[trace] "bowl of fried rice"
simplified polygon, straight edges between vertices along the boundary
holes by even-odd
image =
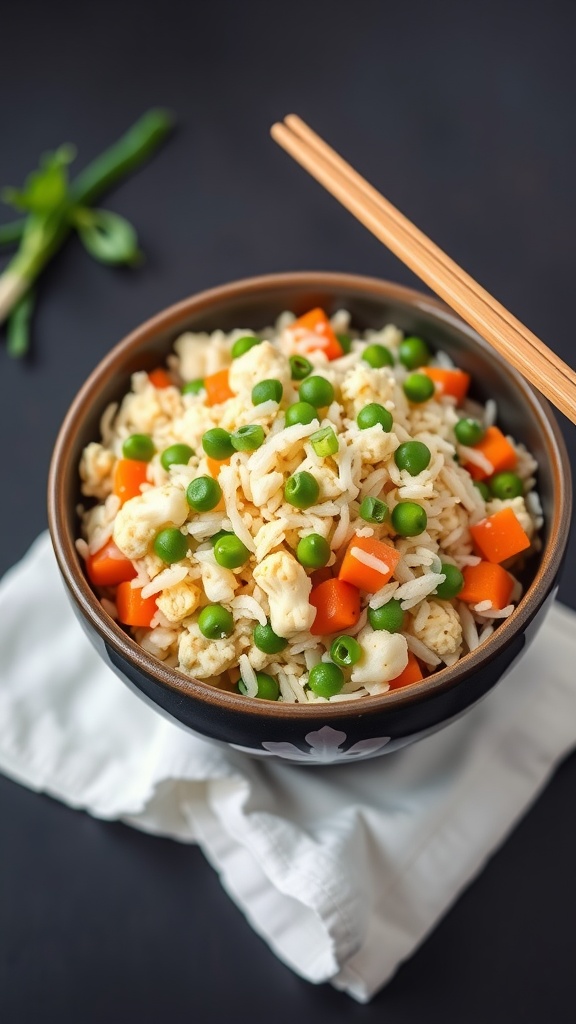
[[[104,661],[141,696],[190,731],[249,753],[306,764],[350,761],[392,752],[446,725],[482,699],[523,654],[555,595],[569,528],[571,505],[570,471],[562,438],[548,403],[447,307],[432,297],[375,279],[332,273],[293,273],[242,280],[192,297],[158,314],[119,343],[96,368],[72,404],[55,445],[49,481],[49,518],[54,549],[74,610]]]

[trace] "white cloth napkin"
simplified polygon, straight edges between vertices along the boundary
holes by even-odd
[[[321,769],[257,760],[194,737],[141,702],[99,659],[72,615],[46,533],[0,584],[0,769],[17,781],[105,819],[119,818],[143,830],[199,844],[251,924],[285,963],[311,982],[328,982],[366,1003],[422,941],[522,815],[547,780],[556,762],[576,743],[576,614],[556,604],[525,659],[480,705],[446,729],[402,751],[370,761]]]

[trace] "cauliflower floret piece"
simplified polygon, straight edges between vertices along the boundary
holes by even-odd
[[[355,419],[357,414],[366,404],[374,402],[381,404],[392,398],[394,391],[394,383],[384,368],[372,368],[361,364],[354,367],[342,382],[341,387],[342,399],[349,419]]]
[[[357,639],[363,649],[363,654],[352,670],[351,678],[352,682],[369,685],[388,681],[395,678],[402,673],[408,663],[408,649],[405,637],[399,633],[390,633],[385,630],[373,630],[367,626],[358,634]]]
[[[229,382],[231,390],[236,394],[250,396],[253,386],[260,381],[267,379],[275,379],[280,381],[285,389],[291,384],[290,366],[287,358],[283,355],[268,341],[263,341],[262,343],[252,348],[243,355],[233,361],[230,369]]]
[[[308,602],[312,584],[304,569],[290,553],[283,551],[270,553],[254,570],[253,575],[255,583],[267,594],[269,601],[271,626],[276,634],[283,637],[289,637],[294,634],[311,628],[315,615],[315,610]]]
[[[212,408],[200,402],[194,402],[185,411],[182,416],[173,422],[173,434],[180,442],[188,444],[194,449],[201,449],[201,439],[203,434],[217,424]]]
[[[507,507],[511,508],[529,539],[532,539],[534,532],[534,522],[527,509],[524,497],[521,495],[514,498],[505,500],[494,498],[487,502],[486,506],[487,514],[491,515]]]
[[[189,510],[184,491],[168,483],[161,487],[153,488],[127,501],[118,512],[114,525],[113,537],[118,547],[127,557],[133,559],[145,557],[152,541],[160,529],[169,525],[180,527],[186,519]]]
[[[91,496],[103,500],[112,492],[112,472],[115,461],[114,453],[94,441],[87,445],[83,452],[80,464],[79,471],[82,482],[82,493],[87,496]]]
[[[316,480],[320,489],[318,503],[340,497],[346,489],[336,472],[329,466],[324,463],[319,466],[309,465],[306,461],[300,468],[307,470]]]
[[[201,679],[209,678],[237,665],[239,657],[242,652],[242,640],[233,636],[216,640],[209,640],[202,635],[197,623],[192,623],[182,633],[180,637],[178,654],[179,658],[179,666],[184,672]]]
[[[362,462],[371,464],[387,460],[400,444],[395,433],[391,432],[385,432],[379,423],[371,427],[358,431],[354,436],[354,449],[360,452]]]
[[[452,605],[448,601],[429,600],[430,612],[423,626],[419,629],[414,628],[414,635],[441,658],[447,655],[452,655],[458,651],[462,642],[462,626],[457,613]]]
[[[201,589],[191,582],[185,580],[175,585],[162,591],[157,600],[158,607],[168,621],[175,623],[179,622],[194,612],[198,606],[201,598]]]
[[[239,584],[239,580],[231,570],[221,566],[215,562],[207,561],[201,561],[201,567],[202,585],[207,598],[210,602],[221,603],[228,603],[233,599],[235,590]]]

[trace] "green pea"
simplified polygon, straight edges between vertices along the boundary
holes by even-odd
[[[352,340],[351,336],[346,333],[337,333],[336,336],[344,354],[349,354],[351,350]]]
[[[361,645],[351,636],[343,635],[336,638],[332,643],[330,649],[330,655],[334,663],[341,667],[350,667],[358,662],[363,653]]]
[[[187,382],[183,385],[181,390],[182,394],[191,394],[196,395],[205,389],[205,384],[203,379],[196,379]]]
[[[188,542],[186,537],[176,527],[169,527],[160,531],[156,536],[154,540],[153,547],[154,553],[161,559],[168,564],[172,564],[181,560],[186,556],[188,549]]]
[[[427,344],[421,337],[415,336],[409,336],[404,339],[400,345],[399,350],[399,361],[408,369],[413,370],[419,367],[427,365],[431,358],[431,354]]]
[[[330,547],[325,538],[316,533],[312,533],[301,539],[297,545],[296,554],[297,559],[305,568],[317,569],[325,566],[329,560],[331,552]]]
[[[315,478],[308,471],[301,471],[294,474],[287,479],[284,488],[284,496],[286,501],[293,506],[301,510],[305,509],[316,504],[319,496],[319,486]]]
[[[400,470],[405,470],[412,476],[416,476],[422,472],[429,466],[431,459],[431,453],[429,449],[423,442],[417,441],[409,441],[401,444],[396,450],[394,454],[395,463]]]
[[[312,372],[313,367],[311,362],[303,356],[297,355],[290,356],[289,361],[291,369],[291,379],[298,381],[302,380]]]
[[[359,515],[365,522],[379,524],[384,523],[388,515],[388,507],[386,503],[380,499],[368,496],[362,499],[359,509]]]
[[[362,354],[362,359],[366,362],[373,368],[380,368],[386,366],[394,366],[394,360],[392,354],[384,345],[378,344],[369,344],[364,350]]]
[[[238,358],[254,347],[260,344],[262,339],[256,336],[250,335],[244,336],[237,339],[234,343],[231,350],[231,355],[233,359]]]
[[[190,459],[194,454],[194,450],[189,446],[185,444],[174,444],[163,451],[160,457],[161,464],[165,470],[169,470],[170,466],[175,465],[187,465]]]
[[[213,640],[226,638],[232,634],[234,627],[233,617],[230,611],[226,609],[221,605],[213,604],[203,608],[198,617],[198,627],[205,638]]]
[[[210,541],[213,548],[217,541],[223,537],[230,536],[235,536],[231,531],[227,531],[222,529],[215,534],[210,537]]]
[[[277,701],[280,695],[280,690],[278,682],[271,676],[265,673],[260,672],[256,673],[257,689],[256,698]],[[238,683],[238,689],[241,694],[246,695],[247,691],[246,683],[241,678]]]
[[[310,688],[316,695],[328,698],[340,692],[344,684],[345,679],[342,671],[336,664],[321,662],[310,670],[308,682]]]
[[[408,501],[404,501],[398,503],[394,508],[391,515],[392,525],[395,531],[401,536],[410,537],[419,535],[426,529],[427,521],[427,515],[423,507],[416,502]]]
[[[253,640],[256,647],[261,651],[268,654],[273,654],[280,653],[288,645],[288,640],[275,634],[269,622],[265,625],[259,624],[254,628],[253,635]]]
[[[393,419],[392,415],[385,407],[378,403],[369,403],[360,410],[357,415],[357,423],[360,429],[367,429],[380,423],[384,432],[390,432],[393,425]]]
[[[210,457],[216,460],[221,461],[225,460],[234,454],[235,449],[232,442],[230,433],[222,428],[212,428],[205,432],[202,438],[202,446],[205,453]]]
[[[285,416],[285,426],[291,426],[297,424],[307,424],[319,418],[318,410],[308,402],[299,402],[293,404],[287,408]]]
[[[523,483],[520,477],[516,474],[512,472],[501,472],[494,475],[490,480],[488,484],[491,494],[498,499],[504,500],[514,498],[522,495],[524,490]]]
[[[316,455],[320,457],[326,457],[334,455],[339,449],[339,443],[333,428],[328,426],[315,431],[310,437],[310,441]]]
[[[405,380],[403,386],[404,393],[409,400],[414,403],[422,403],[432,398],[435,392],[435,388],[433,380],[425,374],[417,373],[411,373]]]
[[[239,538],[234,534],[230,534],[217,540],[213,548],[214,552],[214,556],[218,564],[228,569],[238,568],[245,564],[250,556],[249,550]]]
[[[331,404],[334,399],[334,389],[332,384],[325,378],[318,375],[308,377],[302,381],[299,391],[299,400],[306,402],[318,409],[323,408]]]
[[[256,450],[261,446],[265,439],[265,432],[261,425],[252,424],[238,428],[231,436],[231,442],[236,450],[251,452]]]
[[[464,586],[464,577],[458,568],[450,563],[442,563],[440,572],[446,575],[446,580],[437,586],[435,594],[442,599],[449,600],[457,596]]]
[[[474,485],[480,492],[485,501],[489,501],[491,497],[490,489],[487,484],[483,481],[473,481]]]
[[[404,623],[404,612],[401,606],[401,602],[393,598],[383,605],[376,609],[368,608],[368,616],[369,622],[374,630],[385,630],[391,633],[395,633],[401,631]]]
[[[259,382],[253,387],[251,396],[253,405],[258,405],[270,400],[280,403],[283,395],[283,385],[278,379],[268,379]]]
[[[146,434],[133,434],[124,441],[122,447],[122,453],[125,458],[138,461],[149,462],[152,458],[156,450],[151,437]]]
[[[201,513],[211,511],[219,502],[222,496],[221,488],[218,482],[209,476],[200,476],[189,483],[186,492],[186,498],[189,505],[194,511]]]
[[[462,418],[455,424],[454,431],[456,438],[460,444],[467,446],[473,446],[479,443],[485,435],[485,429],[477,420],[470,418]]]

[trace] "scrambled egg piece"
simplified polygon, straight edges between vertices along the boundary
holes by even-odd
[[[342,382],[341,387],[342,399],[349,419],[355,419],[357,414],[366,404],[374,402],[381,404],[392,398],[394,390],[394,383],[383,368],[372,368],[365,364],[360,363],[352,369]]]
[[[380,424],[370,427],[359,431],[354,436],[354,444],[355,450],[360,452],[362,462],[371,464],[387,460],[400,444],[395,433],[391,432],[385,432]]]
[[[148,490],[141,495],[128,500],[119,511],[116,517],[113,534],[116,545],[130,559],[143,558],[146,554],[155,536],[162,528],[170,525],[180,527],[186,519],[189,510],[184,491],[168,483],[161,487]]]
[[[167,589],[163,590],[157,599],[157,606],[169,622],[177,623],[194,612],[200,603],[201,595],[201,589],[191,582],[185,580]]]
[[[216,640],[208,640],[201,633],[197,624],[192,622],[180,636],[178,653],[180,665],[184,671],[198,678],[203,679],[218,675],[224,671],[237,665],[239,656],[242,652],[243,641],[239,638],[232,637]]]
[[[368,625],[358,635],[357,639],[363,649],[363,655],[353,668],[351,675],[352,682],[368,685],[388,681],[395,678],[405,669],[408,662],[408,649],[405,637],[399,633],[390,633],[385,630],[373,630]]]
[[[179,371],[182,377],[186,381],[205,378],[230,364],[230,346],[225,334],[218,330],[211,336],[206,333],[195,333],[186,332],[175,341],[174,348],[179,358]]]
[[[82,454],[79,470],[82,481],[82,494],[104,500],[112,490],[112,472],[116,458],[113,453],[98,443],[92,442],[87,445]]]
[[[441,658],[456,653],[460,648],[462,641],[462,627],[457,612],[448,601],[430,600],[430,612],[423,626],[419,629],[414,629],[414,635]]]
[[[263,341],[260,345],[254,346],[246,353],[233,361],[230,369],[229,380],[230,389],[237,395],[243,395],[250,397],[252,389],[255,384],[263,380],[274,379],[279,380],[286,389],[291,383],[290,365],[287,358],[283,355],[268,341]]]
[[[269,554],[260,564],[255,566],[253,573],[254,580],[269,597],[271,627],[278,636],[287,637],[311,628],[315,615],[315,609],[308,603],[312,584],[305,570],[292,555],[284,551]]]

